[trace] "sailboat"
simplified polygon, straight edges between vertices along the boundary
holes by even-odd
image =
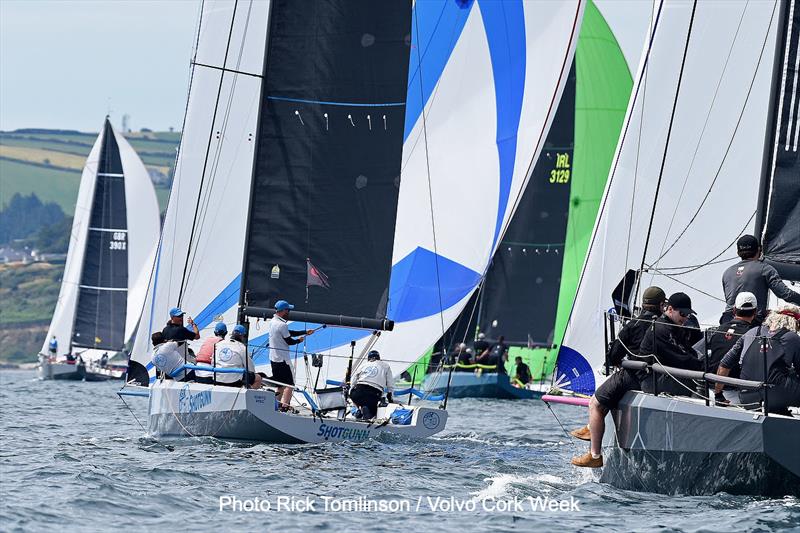
[[[141,160],[124,137],[115,131],[107,116],[102,129],[88,156],[81,179],[62,284],[50,326],[40,354],[37,375],[41,379],[82,380],[92,381],[123,378],[127,365],[126,347],[132,339],[139,320],[159,238],[160,220],[158,203],[150,177]]]
[[[475,291],[505,230],[546,137],[571,64],[584,3],[445,1],[421,2],[207,2],[204,6],[193,63],[189,100],[172,193],[141,325],[133,347],[128,386],[119,393],[149,396],[149,431],[156,436],[212,435],[221,438],[284,442],[363,439],[387,432],[420,438],[442,431],[448,418],[445,409],[396,403],[380,408],[376,425],[351,419],[345,409],[325,410],[321,398],[359,368],[368,350],[377,349],[398,375],[447,330]],[[203,337],[210,336],[214,321],[247,325],[249,349],[258,370],[268,371],[266,323],[280,298],[294,304],[291,329],[320,329],[295,348],[295,404],[300,414],[277,412],[272,388],[252,390],[158,379],[150,361],[149,336],[162,327],[166,309],[177,305],[193,314]],[[479,203],[487,208],[469,217],[454,216],[452,206]],[[407,424],[390,422],[397,409],[408,409]]]
[[[449,392],[449,398],[480,397],[511,399],[538,399],[548,389],[564,327],[557,327],[557,315],[565,302],[573,302],[575,287],[573,271],[585,253],[583,242],[591,233],[604,184],[622,125],[641,49],[623,50],[622,42],[643,42],[649,22],[649,9],[629,11],[623,19],[613,19],[614,11],[603,13],[603,7],[590,1],[585,9],[573,65],[543,151],[474,301],[470,302],[443,339],[439,352],[456,353],[458,343],[475,341],[478,333],[483,333],[490,344],[502,335],[508,348],[508,365],[513,376],[495,370],[496,365],[466,364],[457,366],[451,375],[448,359],[440,359],[439,371],[425,375],[422,389],[438,395]],[[533,381],[525,387],[514,381],[515,360],[518,356],[528,366]],[[425,362],[409,371],[414,382],[424,368],[438,368]]]
[[[645,286],[658,285],[667,292],[688,292],[701,325],[715,324],[725,306],[720,286],[722,271],[736,260],[735,241],[745,233],[760,235],[766,257],[788,282],[797,282],[800,259],[800,192],[798,60],[800,8],[795,0],[752,3],[659,2],[603,199],[558,362],[556,384],[568,394],[591,395],[604,378],[605,335],[612,337],[619,315],[633,311]],[[629,391],[611,416],[615,430],[606,432],[605,465],[601,479],[623,488],[657,492],[699,494],[719,492],[772,495],[797,494],[800,483],[800,457],[794,444],[800,440],[800,419],[716,405],[702,394],[682,398]],[[682,377],[708,381],[712,376],[683,370]],[[677,372],[654,365],[651,372]]]

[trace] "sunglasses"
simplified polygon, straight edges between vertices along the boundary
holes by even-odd
[[[680,316],[686,318],[690,316],[690,313],[682,312],[684,311],[679,311]]]

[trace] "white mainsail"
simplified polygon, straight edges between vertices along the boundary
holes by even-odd
[[[511,216],[545,138],[571,63],[583,7],[582,1],[457,2],[443,1],[417,2],[413,7],[408,96],[388,314],[396,323],[394,331],[383,334],[375,347],[384,352],[396,371],[402,370],[427,349],[458,315],[480,281]],[[151,281],[142,325],[134,345],[133,360],[153,373],[149,360],[149,335],[163,327],[167,309],[177,304],[193,315],[206,337],[219,317],[232,326],[238,308],[249,192],[270,6],[266,3],[221,1],[204,3],[183,137],[158,258]],[[305,350],[341,356],[329,358],[328,377],[342,379],[351,340],[358,341],[357,354],[370,332],[331,327],[308,338]],[[265,363],[266,327],[251,319],[250,341],[257,364]]]
[[[96,253],[95,249],[86,251],[90,231],[101,231],[90,227],[98,177],[98,167],[106,135],[113,134],[122,170],[127,220],[126,229],[115,231],[115,244],[123,241],[127,259],[127,287],[121,288],[127,293],[124,308],[112,309],[113,313],[125,317],[123,341],[117,348],[121,348],[132,339],[140,317],[146,292],[147,282],[154,261],[160,230],[160,218],[156,194],[146,168],[126,139],[112,128],[108,120],[88,155],[81,179],[71,233],[70,243],[61,287],[51,323],[41,353],[46,354],[50,340],[54,335],[59,343],[61,354],[69,346],[78,309],[81,280],[87,253]],[[100,356],[105,350],[90,349],[81,353],[85,360]]]
[[[778,2],[685,2],[661,1],[657,9],[602,202],[559,358],[557,384],[566,389],[590,394],[602,378],[605,313],[614,308],[611,294],[628,270],[644,269],[638,289],[657,284],[668,294],[679,291],[689,293],[701,324],[715,323],[724,309],[720,275],[736,258],[734,243],[740,235],[753,230],[764,146],[778,22]]]

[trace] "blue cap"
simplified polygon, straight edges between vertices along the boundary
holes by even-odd
[[[223,322],[219,322],[215,325],[214,330],[215,335],[216,334],[221,333],[227,333],[227,327],[225,323]]]
[[[179,307],[174,307],[170,309],[169,313],[170,317],[176,317],[181,316],[185,314],[184,310],[183,312]]]
[[[232,333],[235,334],[244,336],[245,334],[246,336],[246,330],[244,326],[240,324],[237,324],[233,329]]]
[[[276,302],[275,307],[276,311],[290,310],[295,308],[294,307],[294,306],[288,303],[288,302],[284,300],[280,300]]]

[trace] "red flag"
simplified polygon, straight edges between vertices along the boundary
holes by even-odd
[[[307,258],[307,280],[306,287],[315,286],[319,286],[325,288],[330,288],[328,277],[321,271],[310,262],[310,259]]]

